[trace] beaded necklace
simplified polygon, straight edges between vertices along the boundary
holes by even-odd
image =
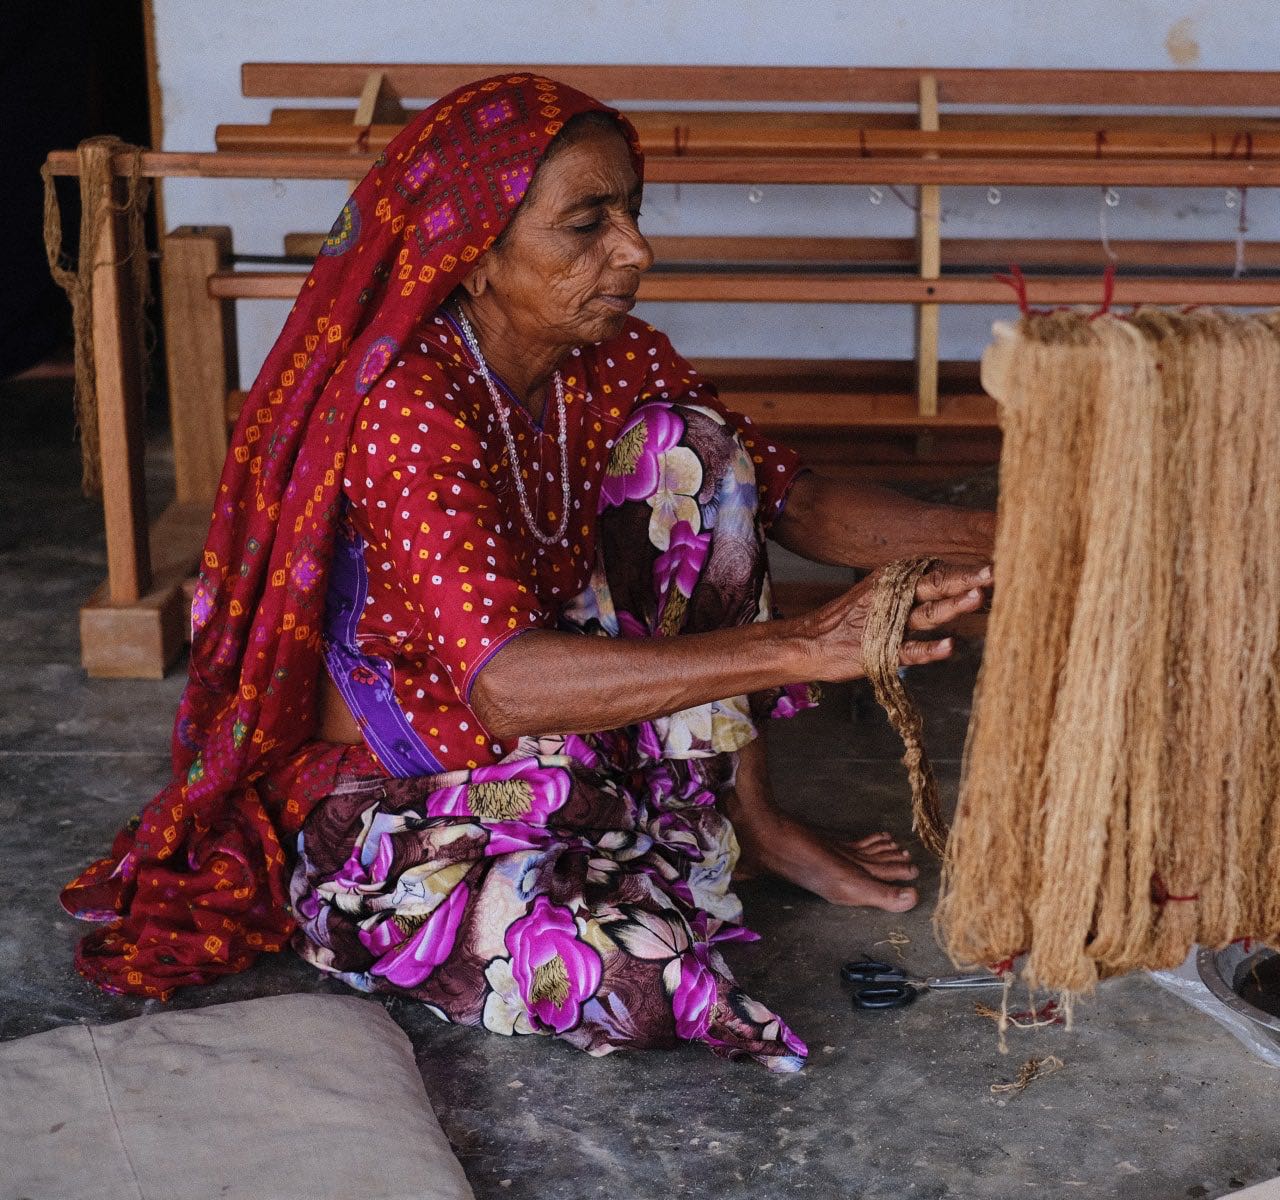
[[[570,490],[567,448],[567,430],[566,407],[563,383],[559,369],[553,375],[559,428],[556,439],[559,450],[562,500],[561,513],[555,533],[548,535],[542,530],[530,506],[520,470],[516,443],[510,428],[508,407],[502,400],[469,321],[459,307],[455,310],[460,328],[488,390],[499,419],[508,451],[509,469],[516,487],[518,502],[528,528],[538,542],[549,547],[561,543],[567,530],[569,518]]]

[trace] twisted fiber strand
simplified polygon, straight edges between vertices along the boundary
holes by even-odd
[[[75,366],[75,408],[82,453],[82,488],[87,496],[102,491],[93,331],[93,278],[100,261],[101,238],[107,222],[124,215],[124,259],[130,270],[134,310],[131,314],[145,391],[149,352],[145,312],[150,293],[150,270],[146,252],[144,220],[150,185],[141,168],[141,149],[110,136],[88,138],[78,146],[81,213],[77,261],[74,270],[65,260],[62,247],[62,224],[53,175],[47,163],[40,168],[44,186],[43,232],[48,263],[55,282],[66,292],[72,308]],[[113,155],[125,151],[132,153],[132,164],[125,183],[125,199],[118,206],[114,201]]]
[[[878,702],[905,746],[903,762],[907,769],[912,794],[913,830],[931,853],[942,858],[946,842],[946,825],[940,813],[936,782],[923,743],[923,723],[918,709],[906,691],[899,675],[899,654],[919,580],[935,562],[925,557],[895,561],[883,569],[875,581],[864,632],[863,647],[864,666]]]

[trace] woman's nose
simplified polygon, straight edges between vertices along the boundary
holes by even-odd
[[[647,271],[653,264],[654,256],[651,246],[639,229],[635,220],[630,214],[615,223],[615,243],[611,257],[612,266],[636,269],[641,272]]]

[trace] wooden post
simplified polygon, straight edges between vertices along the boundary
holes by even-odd
[[[160,678],[181,649],[183,632],[180,582],[167,569],[153,573],[153,549],[146,518],[144,460],[145,441],[143,380],[140,339],[133,315],[135,299],[129,264],[123,261],[123,216],[106,211],[93,278],[93,337],[108,577],[80,611],[82,664],[91,676]],[[124,199],[123,182],[113,179],[111,203],[119,207]],[[90,147],[87,154],[111,154],[108,148]]]
[[[366,127],[376,124],[403,125],[408,118],[408,114],[401,104],[399,97],[391,86],[384,70],[372,70],[366,75],[353,122],[355,126]]]
[[[934,417],[938,412],[939,304],[925,303],[918,306],[916,324],[917,410],[920,417]],[[934,184],[919,187],[919,205],[917,217],[917,235],[920,278],[924,280],[936,280],[940,277],[941,259],[940,221],[941,217],[940,188]],[[938,90],[936,77],[928,74],[921,76],[919,87],[919,125],[923,132],[937,132],[939,128]],[[932,452],[932,436],[925,432],[918,440],[917,451],[923,456]]]
[[[226,399],[229,388],[236,385],[236,332],[234,303],[209,298],[207,282],[211,273],[231,267],[231,229],[226,226],[185,226],[174,230],[163,240],[162,281],[169,401],[178,501],[212,507],[227,450]]]
[[[135,602],[152,584],[147,532],[143,460],[144,438],[144,402],[138,332],[130,318],[136,300],[128,264],[124,262],[123,216],[106,210],[92,279],[94,359],[108,571],[108,592],[111,603],[121,605]],[[111,195],[113,208],[121,206],[124,196],[124,182],[113,177]],[[110,147],[93,146],[85,151],[89,157],[110,158]]]

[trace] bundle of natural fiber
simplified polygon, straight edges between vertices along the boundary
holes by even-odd
[[[1119,971],[1175,966],[1195,942],[1217,947],[1246,936],[1274,942],[1280,932],[1280,809],[1272,802],[1280,782],[1280,317],[1151,310],[1124,317],[1064,312],[1024,317],[1011,347],[1000,399],[1004,441],[996,550],[996,589],[968,739],[958,809],[948,847],[937,924],[942,941],[956,961],[1000,963],[1029,951],[1023,974],[1032,985],[1074,994]]]
[[[864,668],[875,695],[905,747],[904,764],[907,768],[912,797],[913,829],[927,849],[940,858],[943,854],[948,831],[940,813],[935,779],[923,743],[923,723],[918,709],[906,691],[900,677],[899,654],[919,580],[934,562],[929,558],[917,558],[894,561],[879,572],[873,585],[863,638]]]
[[[66,291],[72,307],[75,356],[75,406],[82,453],[82,487],[86,495],[101,491],[101,469],[97,415],[96,375],[93,348],[93,285],[95,269],[120,264],[104,262],[101,248],[107,223],[123,217],[121,261],[129,266],[133,310],[130,324],[138,340],[137,352],[145,381],[149,352],[145,314],[150,277],[145,240],[144,219],[150,183],[141,173],[141,149],[109,136],[86,139],[78,148],[81,213],[77,264],[75,270],[63,259],[61,218],[52,170],[47,162],[41,172],[44,185],[44,236],[48,262],[55,281]],[[123,183],[123,197],[118,204],[113,159],[122,152],[131,154],[131,168]]]

